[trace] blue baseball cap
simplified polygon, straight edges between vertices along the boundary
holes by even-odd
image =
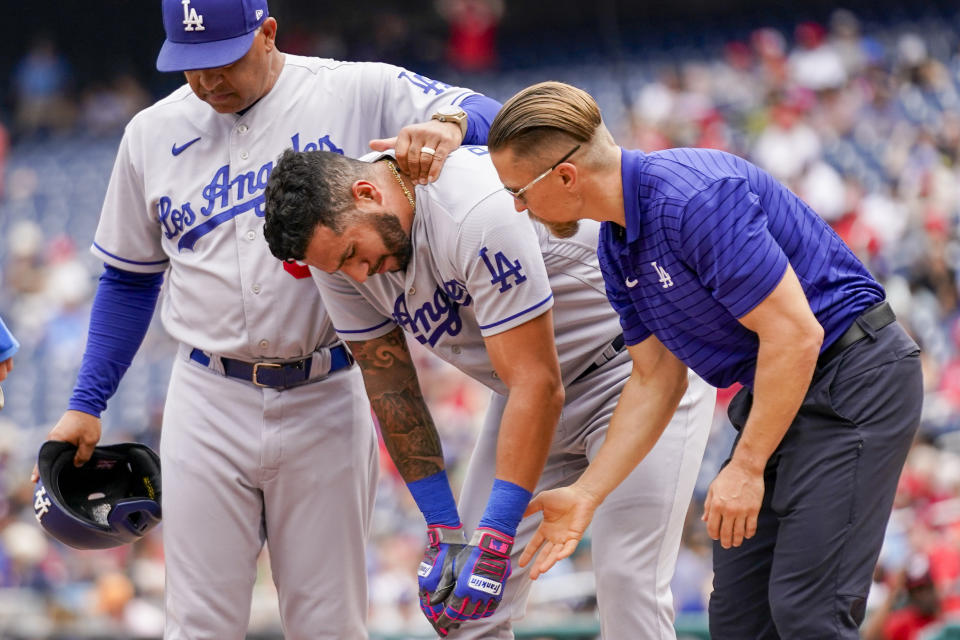
[[[156,66],[159,71],[168,72],[213,68],[231,64],[245,55],[252,45],[256,30],[269,14],[266,0],[162,0],[162,11],[166,38],[158,56]]]

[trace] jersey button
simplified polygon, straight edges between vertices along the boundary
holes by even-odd
[[[261,285],[259,284],[256,284],[252,285],[251,289],[255,294],[259,294],[261,291]]]
[[[249,153],[245,151],[241,151],[238,156],[243,160],[247,160],[249,157]]]
[[[460,346],[456,345],[451,348],[451,351],[455,354],[460,354],[462,350]]]
[[[415,295],[416,291],[415,287],[411,287],[408,291],[408,295]]]
[[[252,230],[251,230],[246,233],[246,238],[250,241],[252,241],[256,239],[256,232]]]
[[[245,134],[249,129],[248,125],[244,124],[240,124],[237,128],[237,131],[242,134]]]
[[[268,346],[269,348],[269,341],[265,339],[264,339],[259,342],[259,347],[262,349],[267,349]]]

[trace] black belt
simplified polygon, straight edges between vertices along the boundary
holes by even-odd
[[[282,389],[299,385],[309,381],[313,359],[312,355],[288,362],[257,362],[253,363],[229,358],[221,357],[225,375],[253,383],[258,386]],[[328,374],[352,365],[354,361],[348,349],[342,343],[330,348],[331,363]],[[194,348],[189,355],[191,359],[205,366],[209,366],[210,357],[201,350]]]
[[[895,314],[887,301],[882,301],[865,310],[850,326],[845,332],[820,354],[817,363],[817,367],[823,367],[844,350],[870,335],[861,325],[862,322],[875,332],[897,320]]]
[[[586,377],[618,354],[623,349],[625,344],[623,334],[620,334],[606,347],[600,357],[588,366],[582,373],[578,375],[574,382]]]

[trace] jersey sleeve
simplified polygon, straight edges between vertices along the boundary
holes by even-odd
[[[312,276],[320,291],[326,310],[339,337],[347,341],[356,341],[371,340],[386,334],[395,328],[396,324],[391,317],[383,314],[365,297],[352,280],[340,273],[331,274],[311,268]]]
[[[638,344],[653,333],[644,324],[631,301],[624,284],[625,276],[618,262],[614,257],[608,243],[601,239],[597,253],[603,279],[608,300],[618,315],[623,332],[625,344],[631,346]],[[604,224],[602,233],[606,236],[609,232],[608,224]]]
[[[405,126],[430,120],[431,116],[443,105],[459,105],[467,96],[478,95],[471,90],[447,84],[397,66],[384,63],[363,63],[362,76],[362,96],[357,107],[365,113],[366,120],[379,123],[380,135],[384,137],[394,136]]]
[[[466,133],[461,143],[463,145],[486,145],[490,126],[503,105],[495,100],[479,94],[472,94],[461,101],[460,105],[468,115],[468,125]]]
[[[463,220],[457,242],[455,258],[458,262],[458,271],[464,275],[464,284],[471,299],[482,336],[491,336],[520,325],[544,313],[553,306],[553,298],[537,235],[529,219],[514,210],[508,196],[502,191],[483,198]]]
[[[679,251],[714,298],[736,318],[740,318],[752,310],[769,295],[781,280],[788,264],[788,258],[768,230],[768,220],[757,195],[751,192],[745,180],[737,178],[717,181],[691,199],[684,210],[679,227]]]
[[[121,141],[105,197],[100,219],[91,251],[106,263],[121,270],[143,273],[155,273],[164,271],[170,262],[162,248],[160,226],[151,215],[146,203],[142,176],[135,166],[131,145],[132,131],[129,126]]]

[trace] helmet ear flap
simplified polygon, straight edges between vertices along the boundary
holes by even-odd
[[[147,499],[139,499],[119,502],[114,505],[108,516],[108,523],[110,527],[119,530],[123,527],[133,535],[139,537],[161,521],[161,507],[156,501]]]
[[[95,549],[115,547],[137,540],[158,524],[162,517],[160,463],[156,453],[144,445],[136,443],[125,443],[95,447],[90,460],[80,468],[72,466],[76,448],[73,444],[57,441],[48,441],[41,446],[38,461],[39,478],[35,495],[34,508],[38,523],[53,537],[69,546],[80,549]]]

